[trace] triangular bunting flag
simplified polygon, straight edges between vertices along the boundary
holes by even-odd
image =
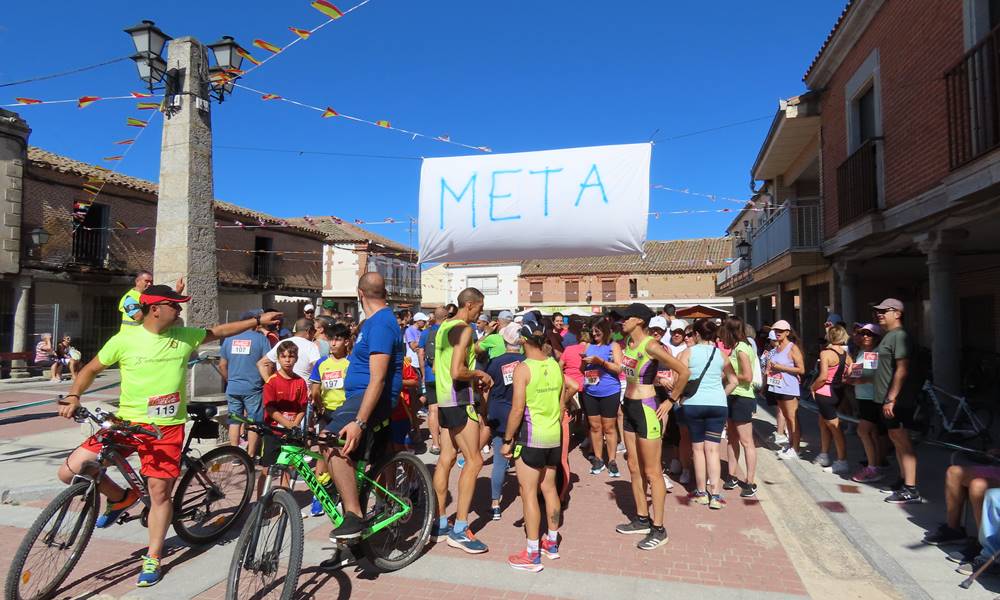
[[[314,8],[330,18],[331,19],[337,19],[343,16],[343,12],[331,3],[325,0],[316,0],[310,4]]]
[[[160,103],[156,102],[138,102],[136,108],[139,110],[156,110],[160,108]]]
[[[133,139],[125,139],[127,140],[123,140],[115,142],[115,145],[129,145],[133,144],[135,140]]]
[[[133,98],[147,98],[152,97],[152,94],[148,93],[138,92],[132,92],[130,93]]]
[[[15,99],[17,103],[25,105],[38,104],[44,103],[43,101],[38,99],[22,97],[16,97]]]
[[[281,99],[281,96],[280,96],[276,94],[262,94],[261,99],[266,101],[268,100],[272,100]]]
[[[241,56],[255,65],[260,66],[261,62],[255,58],[247,51],[241,47],[237,47],[237,54]]]
[[[129,126],[143,128],[147,126],[148,122],[132,117],[127,118],[126,125]]]
[[[324,118],[327,118],[339,116],[339,113],[338,113],[333,109],[329,107],[328,106],[321,116]]]
[[[78,108],[82,109],[97,101],[101,99],[100,97],[92,96],[83,96],[78,99]]]
[[[391,123],[387,120],[380,120],[375,122],[376,125],[382,127],[387,128],[391,128]]]
[[[309,38],[311,34],[311,31],[303,29],[293,27],[289,27],[290,32],[291,31],[304,40]]]
[[[281,48],[272,44],[261,39],[254,39],[252,43],[255,46],[273,53],[279,53],[281,50]]]
[[[122,155],[117,155],[113,156],[105,157],[102,159],[105,161],[119,161],[123,159],[125,157]]]

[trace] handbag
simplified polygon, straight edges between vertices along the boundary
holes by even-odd
[[[700,383],[713,359],[718,348],[713,345],[711,354],[698,378],[693,380],[689,380],[686,384],[682,394],[682,399],[688,399],[697,393]]]

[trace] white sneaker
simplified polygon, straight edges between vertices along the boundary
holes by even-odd
[[[683,485],[689,484],[692,478],[691,473],[689,469],[683,469],[679,479],[679,483]]]
[[[773,442],[778,445],[783,445],[789,442],[788,436],[775,434],[772,437]]]
[[[675,475],[680,473],[682,469],[681,463],[678,458],[673,458],[670,463],[669,469],[670,473],[675,474]]]
[[[850,473],[850,466],[847,460],[837,460],[832,463],[831,472],[834,474],[841,475]]]
[[[782,450],[777,453],[777,458],[780,460],[795,460],[799,459],[798,453],[789,447]]]
[[[622,454],[626,452],[626,448],[623,442],[619,442],[616,450],[618,454]]]
[[[674,485],[671,480],[665,472],[663,476],[665,486],[668,493],[672,492]]]

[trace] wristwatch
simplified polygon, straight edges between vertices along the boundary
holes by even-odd
[[[507,445],[511,445],[513,444],[513,440],[511,439],[503,439],[503,444]]]
[[[362,432],[366,430],[368,426],[366,422],[360,419],[355,419],[354,423],[358,425]]]
[[[258,314],[254,316],[254,317],[256,321],[256,327],[260,327],[261,323],[260,315]]]

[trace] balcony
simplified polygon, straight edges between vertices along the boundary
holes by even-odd
[[[80,227],[73,232],[73,242],[72,251],[73,263],[95,267],[107,267],[108,251],[108,246],[104,230],[87,229]]]
[[[770,221],[754,232],[751,242],[752,246],[750,264],[751,270],[761,267],[789,251],[802,250],[817,250],[820,246],[820,209],[819,205],[799,206],[789,206],[785,205],[775,214]]]
[[[740,258],[731,263],[724,269],[717,274],[717,280],[716,284],[719,289],[730,286],[730,281],[742,274],[750,275],[750,261]]]
[[[949,133],[949,164],[953,170],[997,148],[1000,144],[1000,38],[1000,28],[993,30],[981,41],[969,50],[955,66],[945,72],[946,96]]]
[[[839,225],[843,227],[869,213],[876,211],[879,207],[878,198],[879,193],[877,153],[881,143],[879,139],[870,139],[865,142],[837,168],[837,193]]]

